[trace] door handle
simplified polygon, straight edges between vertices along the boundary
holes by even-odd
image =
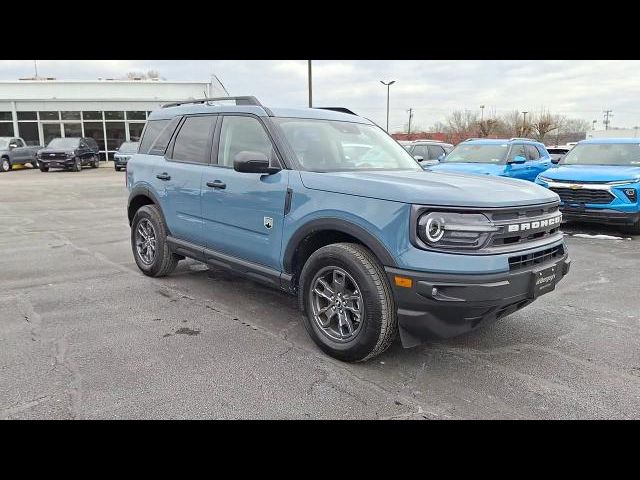
[[[205,184],[209,187],[219,189],[226,189],[226,184],[220,181],[221,180],[217,180],[212,182],[208,182]]]
[[[171,178],[170,174],[169,176],[166,172],[161,174],[156,175],[156,178],[161,179],[159,180],[167,181],[171,179]]]

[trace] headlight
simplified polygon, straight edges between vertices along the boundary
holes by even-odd
[[[554,181],[551,179],[546,177],[540,176],[538,176],[537,179],[543,182],[548,183]]]
[[[430,212],[419,217],[417,228],[418,237],[429,247],[447,249],[478,249],[484,247],[492,232],[498,231],[499,227],[494,226],[486,216],[478,213]]]
[[[67,157],[72,158],[75,156],[75,152],[66,152]]]

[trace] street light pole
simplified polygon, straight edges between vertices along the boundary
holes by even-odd
[[[523,121],[522,134],[520,135],[524,136],[525,132],[526,124],[526,116],[528,112],[529,111],[523,111]]]
[[[309,108],[312,108],[312,69],[311,60],[308,60],[308,104]]]
[[[389,104],[390,86],[395,83],[395,81],[391,81],[387,83],[383,82],[385,81],[380,81],[383,85],[387,86],[387,113],[386,124],[386,128],[387,134],[389,131]]]
[[[411,122],[413,114],[412,112],[413,110],[411,107],[408,111],[409,115],[408,132],[407,132],[409,136],[411,133]]]
[[[483,116],[485,105],[480,105],[481,113],[481,123],[483,120]]]

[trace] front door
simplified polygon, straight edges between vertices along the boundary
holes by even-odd
[[[202,179],[202,212],[207,248],[212,250],[275,269],[281,270],[280,256],[285,200],[288,183],[288,169],[271,175],[238,172],[233,169],[233,161],[240,152],[260,152],[270,158],[273,166],[282,166],[271,139],[258,117],[239,115],[227,115],[222,118],[217,153],[217,164],[214,159],[211,166],[205,169]]]
[[[528,170],[527,160],[525,145],[521,144],[513,144],[508,156],[507,164],[505,170],[505,175],[512,178],[527,179],[530,174]],[[516,157],[522,157],[526,161],[523,163],[510,163]]]

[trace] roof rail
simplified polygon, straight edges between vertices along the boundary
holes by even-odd
[[[358,116],[357,115],[357,114],[350,110],[344,107],[314,107],[312,108],[327,110],[335,111]]]
[[[540,143],[539,141],[531,138],[521,137],[512,137],[514,138],[510,138],[509,141],[519,140],[530,141],[538,143]]]
[[[488,138],[484,137],[474,137],[472,138],[467,138],[464,142],[476,140],[484,140]]]
[[[261,104],[256,97],[252,96],[237,96],[231,97],[224,97],[206,98],[182,101],[165,104],[161,108],[166,108],[188,104],[206,103],[211,102],[232,100],[236,102],[236,105],[250,105],[262,107],[266,111],[268,115],[273,116],[272,112]]]

